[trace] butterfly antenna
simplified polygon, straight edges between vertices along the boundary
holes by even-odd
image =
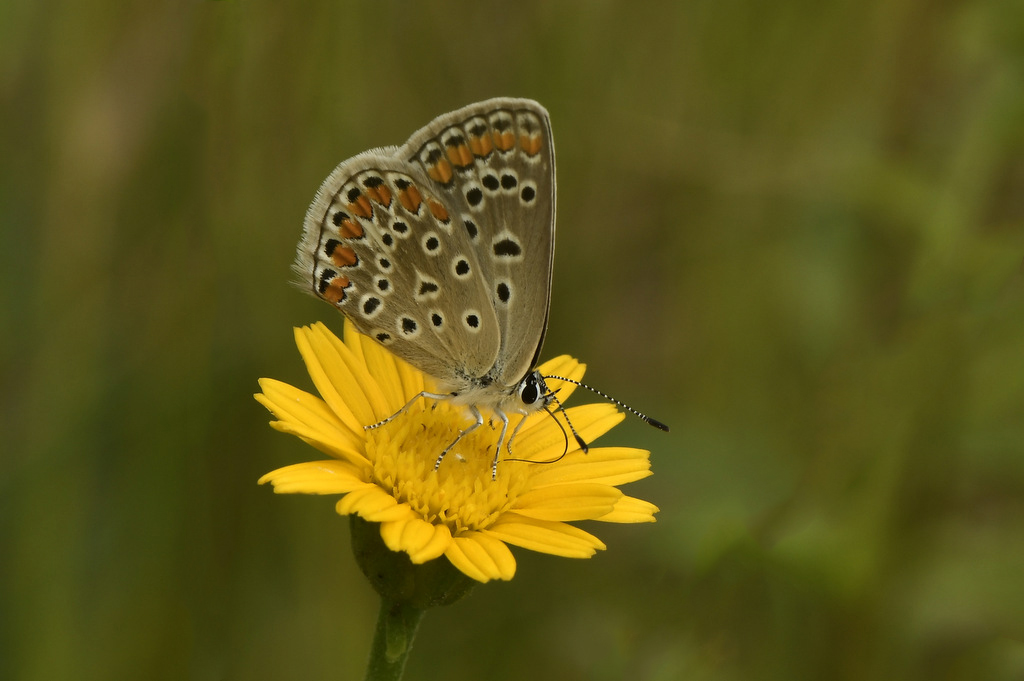
[[[561,402],[555,394],[555,391],[549,391],[548,396],[557,404],[557,410],[562,413],[570,430],[581,450],[586,454],[589,450],[589,446],[581,437],[577,432],[563,407]],[[554,418],[554,414],[545,408],[545,410]],[[556,417],[555,419],[556,423],[558,422]],[[556,379],[559,377],[551,377]]]
[[[654,419],[610,396],[605,393],[590,386],[575,380],[559,376],[549,375],[551,376],[544,376],[545,379],[553,379],[568,382],[584,388],[602,397],[608,401],[636,416],[648,424],[668,433],[669,428],[666,424]],[[554,400],[558,403],[561,411],[561,403],[556,399]],[[580,440],[578,434],[576,439]],[[575,436],[575,430],[573,432]]]
[[[568,452],[569,442],[568,436],[563,425],[558,420],[553,412],[545,406],[543,409],[555,421],[563,435],[564,443],[563,453],[557,457],[553,459],[545,461],[536,461],[528,459],[512,458],[503,459],[505,461],[513,461],[518,462],[551,464],[559,461],[566,456]],[[548,396],[554,396],[550,392]]]

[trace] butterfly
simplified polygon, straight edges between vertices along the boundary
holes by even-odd
[[[475,419],[439,456],[435,468],[461,437],[483,424],[483,407],[503,422],[492,468],[493,477],[512,413],[530,414],[558,401],[536,367],[546,331],[549,311],[555,232],[555,159],[550,116],[543,106],[530,99],[496,98],[469,105],[438,117],[412,135],[404,145],[371,149],[340,163],[321,185],[307,213],[294,267],[301,286],[338,309],[362,332],[437,381],[437,392],[423,392],[396,414],[369,428],[384,425],[422,397],[466,405]],[[584,452],[587,444],[575,435]],[[509,452],[516,431],[508,439]]]

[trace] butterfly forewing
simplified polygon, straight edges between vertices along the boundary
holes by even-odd
[[[496,99],[471,105],[438,118],[412,136],[404,146],[373,149],[341,163],[324,182],[307,214],[295,267],[305,287],[343,312],[361,332],[375,338],[409,363],[447,384],[476,379],[506,387],[515,386],[533,367],[543,339],[547,319],[554,234],[554,156],[548,112],[532,100]]]
[[[554,153],[549,118],[545,109],[535,101],[518,99],[494,99],[465,107],[439,118],[413,136],[399,153],[420,166],[453,212],[456,223],[473,243],[489,301],[498,323],[501,346],[494,366],[487,375],[501,386],[516,385],[533,367],[545,333],[549,300],[554,237]]]

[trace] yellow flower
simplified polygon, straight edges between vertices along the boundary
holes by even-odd
[[[472,420],[465,409],[443,400],[422,399],[385,426],[365,431],[364,427],[391,416],[433,382],[346,323],[344,343],[321,324],[294,330],[297,345],[321,398],[274,379],[260,379],[261,393],[254,397],[277,417],[271,427],[295,435],[332,458],[283,467],[260,478],[260,483],[272,482],[276,493],[343,494],[336,507],[338,514],[355,514],[380,525],[381,538],[392,551],[405,551],[416,565],[444,556],[460,571],[479,582],[514,577],[516,563],[508,544],[564,557],[585,558],[606,547],[597,537],[568,523],[583,520],[622,523],[653,522],[657,506],[623,494],[616,486],[650,476],[648,451],[622,447],[592,448],[585,455],[548,413],[531,414],[512,444],[512,459],[499,463],[497,479],[492,481],[491,466],[499,428],[487,424],[464,437],[434,471],[435,458]],[[566,410],[582,438],[589,443],[619,423],[624,416],[609,404],[591,404]],[[566,355],[539,366],[540,372],[580,380],[586,367]],[[548,384],[564,403],[575,386],[551,379]],[[510,416],[510,433],[522,417]]]

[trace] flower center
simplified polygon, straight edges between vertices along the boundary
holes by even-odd
[[[386,425],[367,431],[366,452],[373,465],[373,478],[376,483],[400,502],[407,503],[428,522],[447,525],[454,535],[462,531],[486,528],[511,506],[526,485],[526,464],[514,461],[499,462],[497,478],[492,480],[492,464],[501,428],[501,422],[493,424],[486,420],[481,426],[463,436],[445,455],[435,472],[434,468],[438,458],[474,421],[466,409],[441,400],[414,406]],[[514,428],[514,419],[508,432]]]

